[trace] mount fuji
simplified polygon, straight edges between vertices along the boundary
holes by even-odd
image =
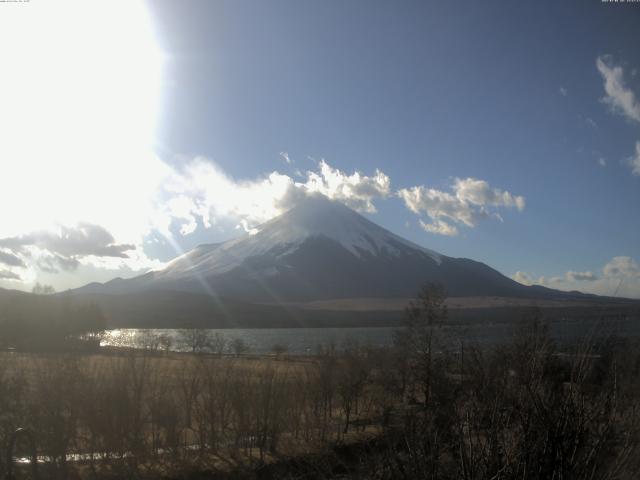
[[[403,305],[428,281],[442,284],[450,297],[507,299],[509,304],[525,301],[591,302],[601,298],[576,292],[563,292],[542,287],[521,285],[485,264],[470,259],[449,257],[417,245],[377,225],[346,206],[322,196],[310,196],[280,216],[258,227],[257,231],[223,243],[201,245],[171,261],[162,269],[129,279],[115,279],[104,284],[94,283],[75,290],[71,294],[91,297],[118,318],[130,318],[131,311],[137,312],[137,325],[149,316],[146,305],[153,304],[155,318],[164,317],[170,322],[168,310],[188,323],[193,319],[222,312],[228,316],[264,315],[270,311],[273,318],[301,311],[336,311],[350,303],[378,305],[354,310],[394,310],[387,306],[395,302]]]

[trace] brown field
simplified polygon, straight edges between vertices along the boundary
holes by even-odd
[[[5,440],[17,427],[27,427],[34,433],[39,455],[48,458],[43,467],[52,475],[65,479],[71,472],[82,476],[119,469],[123,472],[144,471],[152,478],[159,474],[176,474],[194,466],[224,472],[299,454],[321,451],[329,443],[354,441],[378,431],[369,419],[375,416],[372,394],[364,394],[365,385],[362,367],[336,358],[247,356],[240,357],[140,351],[112,348],[99,353],[44,353],[0,352],[0,407],[5,415],[0,418],[0,437]],[[340,371],[350,373],[343,376],[343,396],[338,393]],[[81,461],[74,461],[73,454],[83,454]]]
[[[177,352],[149,352],[141,350],[113,347],[102,347],[98,353],[45,353],[8,351],[0,352],[0,362],[4,374],[10,376],[17,375],[29,379],[40,373],[44,367],[53,363],[77,361],[81,370],[86,373],[104,371],[118,366],[123,362],[133,362],[144,363],[146,368],[156,371],[161,371],[166,378],[175,381],[187,370],[197,368],[237,369],[243,372],[257,372],[267,369],[283,372],[300,374],[311,364],[315,364],[313,357],[293,356],[279,359],[272,355],[244,355],[239,357],[228,355],[223,356]]]

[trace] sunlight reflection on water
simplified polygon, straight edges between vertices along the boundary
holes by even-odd
[[[319,345],[327,346],[332,344],[339,348],[348,341],[355,341],[364,346],[382,347],[392,345],[394,327],[357,327],[353,328],[284,328],[262,329],[208,329],[211,335],[220,334],[226,339],[225,353],[231,353],[233,340],[240,339],[249,347],[249,353],[259,354],[270,353],[275,345],[285,346],[288,352],[294,354],[306,354],[315,353]],[[601,323],[591,320],[552,321],[551,326],[551,335],[556,339],[569,341],[581,338],[597,329],[599,336],[615,334],[632,337],[640,336],[640,322],[629,318]],[[189,346],[181,339],[180,330],[172,329],[114,329],[106,332],[100,345],[139,348],[147,348],[154,338],[164,335],[171,339],[171,351],[190,351]],[[446,331],[451,341],[457,345],[462,340],[466,343],[489,345],[507,342],[514,336],[514,324],[486,324],[450,327]]]
[[[249,352],[259,354],[270,353],[275,345],[281,345],[286,347],[289,353],[300,354],[314,353],[318,345],[328,345],[333,344],[338,348],[348,340],[355,340],[360,344],[380,347],[390,345],[394,328],[388,327],[373,327],[369,328],[289,328],[267,329],[208,329],[210,335],[221,334],[226,341],[225,353],[231,353],[231,343],[237,339],[242,339],[249,348]],[[171,339],[171,351],[189,351],[190,347],[181,339],[181,331],[174,329],[116,329],[107,331],[101,342],[101,346],[111,346],[141,348],[148,346],[151,337],[165,335]]]

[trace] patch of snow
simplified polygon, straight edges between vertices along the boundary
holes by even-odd
[[[294,251],[306,240],[313,237],[326,237],[338,243],[355,256],[361,258],[364,254],[376,256],[383,254],[390,255],[400,255],[404,249],[422,252],[434,260],[437,264],[441,264],[443,258],[437,253],[417,245],[392,233],[370,221],[342,204],[328,200],[324,197],[310,197],[302,203],[280,216],[260,226],[258,233],[248,234],[221,244],[200,246],[169,263],[159,276],[176,277],[198,274],[224,273],[239,265],[246,259],[253,256],[268,254],[280,258]]]

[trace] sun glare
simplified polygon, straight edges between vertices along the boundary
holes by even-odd
[[[163,163],[154,156],[152,147],[160,97],[162,57],[154,38],[148,13],[143,2],[40,1],[5,5],[0,19],[0,57],[3,63],[0,79],[0,158],[3,163],[0,202],[11,207],[4,208],[0,237],[81,221],[103,224],[121,242],[138,240],[150,213],[154,191],[165,172]]]

